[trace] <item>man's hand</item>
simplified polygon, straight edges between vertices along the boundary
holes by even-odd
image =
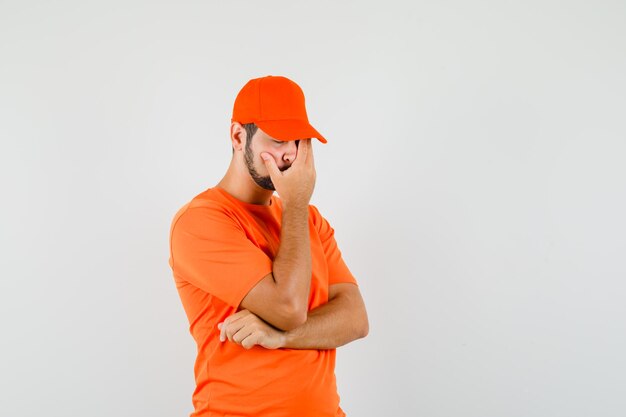
[[[244,309],[228,317],[223,322],[218,324],[218,328],[220,331],[220,341],[224,342],[227,339],[232,342],[236,343],[247,349],[249,349],[256,345],[269,349],[276,349],[282,347],[285,342],[285,337],[283,332],[273,327],[248,310]]]
[[[311,198],[314,189],[316,177],[311,139],[304,139],[299,142],[296,158],[290,167],[286,170],[281,172],[272,156],[268,153],[260,153],[276,190],[283,201],[286,205],[296,204],[300,206],[307,207]]]

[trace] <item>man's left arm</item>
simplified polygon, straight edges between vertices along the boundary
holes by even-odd
[[[350,283],[339,283],[329,286],[329,302],[310,311],[306,322],[301,326],[284,333],[285,339],[284,347],[298,349],[332,349],[364,337],[369,333],[369,324],[364,303],[357,285]]]
[[[333,349],[346,344],[357,339],[365,337],[369,331],[369,326],[367,314],[358,286],[352,283],[337,283],[329,286],[329,302],[309,311],[307,321],[301,326],[289,331],[278,330],[247,310],[242,310],[229,317],[217,327],[221,330],[220,337],[222,341],[228,340],[239,344],[248,349],[255,345],[259,345],[269,349],[281,348],[304,349]]]

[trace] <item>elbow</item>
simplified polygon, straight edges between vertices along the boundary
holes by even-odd
[[[359,323],[359,324],[356,330],[356,335],[357,339],[365,338],[369,333],[369,322],[367,314],[364,310],[361,316],[361,319],[356,321]]]
[[[283,321],[282,321],[280,326],[278,326],[279,329],[285,331],[290,331],[295,329],[303,325],[306,321],[307,320],[302,320],[299,318],[290,318]]]
[[[365,338],[369,333],[369,323],[367,318],[365,318],[365,319],[360,327],[358,331],[358,338]]]
[[[363,328],[361,336],[361,338],[365,338],[369,333],[369,323],[367,319],[366,318]]]
[[[308,317],[308,310],[306,304],[300,304],[291,301],[283,303],[281,310],[281,318],[279,323],[275,326],[284,331],[290,331],[303,325],[306,321]]]

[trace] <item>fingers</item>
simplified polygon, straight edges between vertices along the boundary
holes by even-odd
[[[262,154],[261,152],[261,157],[264,161],[265,165],[268,170],[271,179],[273,180],[278,177],[281,173],[279,169],[276,164],[275,160],[273,158],[269,153],[263,152]]]
[[[219,323],[217,327],[220,329],[220,341],[223,342],[226,340],[226,335],[227,325],[223,322],[221,323]]]
[[[223,342],[227,339],[230,339],[234,333],[240,329],[245,323],[239,320],[251,314],[249,311],[244,309],[230,316],[224,320],[224,322],[218,324],[217,326],[220,331],[220,341]]]
[[[313,139],[310,138],[301,140],[301,146],[298,147],[298,154],[294,164],[299,160],[302,165],[310,165],[314,163],[313,158],[313,153],[312,140]]]
[[[227,339],[232,342],[239,343],[247,334],[244,335],[244,329],[246,329],[246,325],[245,320],[237,320],[239,321],[232,322],[227,326],[225,334],[226,338],[224,341]]]
[[[255,315],[247,310],[243,310],[223,320],[225,321],[216,325],[220,331],[220,342],[229,341],[240,345],[246,349],[250,349],[256,345],[264,346],[262,345],[269,342],[266,339],[268,334],[266,328],[268,325]]]
[[[241,346],[245,348],[246,349],[250,349],[254,346],[258,344],[259,344],[259,337],[260,337],[258,333],[254,334],[251,334],[244,338],[241,342]]]
[[[313,144],[312,139],[309,139],[308,142],[308,146],[307,157],[308,155],[307,162],[314,164],[313,149],[312,142]]]
[[[298,165],[303,164],[306,162],[307,158],[307,154],[309,153],[310,147],[310,139],[302,139],[304,140],[300,140],[296,157],[292,165]]]
[[[233,341],[233,336],[238,332],[244,327],[244,323],[241,320],[228,323],[225,320],[225,322],[218,324],[218,329],[220,329],[220,342],[225,342],[226,340]]]
[[[243,340],[249,338],[254,332],[254,328],[251,326],[243,326],[240,328],[235,332],[233,332],[232,336],[228,338],[230,341],[241,345]]]

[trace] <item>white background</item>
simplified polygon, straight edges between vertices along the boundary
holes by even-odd
[[[621,1],[430,1],[262,1],[1,1],[0,6],[0,73],[1,289],[0,416],[187,416],[191,410],[195,348],[168,264],[168,233],[172,217],[180,206],[221,179],[230,160],[229,127],[234,97],[247,80],[266,75],[286,75],[304,88],[310,120],[330,143],[314,143],[318,178],[313,201],[334,227],[343,256],[360,283],[370,317],[370,336],[338,350],[337,374],[342,404],[349,416],[505,417],[528,416],[622,416],[626,414],[626,218],[626,4]]]

